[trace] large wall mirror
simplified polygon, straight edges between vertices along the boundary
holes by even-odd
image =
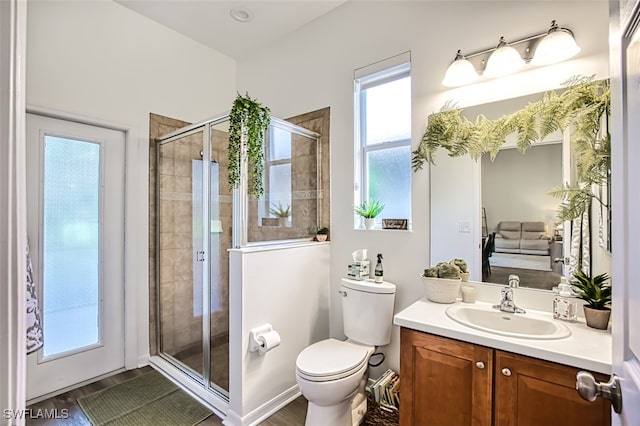
[[[562,200],[549,194],[551,190],[566,183],[576,182],[575,156],[572,152],[569,132],[557,131],[534,143],[522,154],[516,147],[515,135],[509,135],[493,161],[487,153],[475,161],[468,155],[450,158],[444,150],[438,149],[435,165],[431,166],[431,263],[455,257],[462,257],[468,259],[474,281],[506,285],[510,274],[519,275],[521,286],[549,291],[560,282],[560,277],[566,273],[572,254],[574,223],[557,221],[557,211]],[[602,241],[601,210],[600,206],[594,206],[591,217],[591,228],[580,234],[581,242],[590,253],[589,259],[595,271],[610,270],[610,254]],[[464,108],[461,114],[473,123],[480,114],[492,120],[512,113],[542,98],[543,93],[520,97]]]
[[[491,160],[490,155],[483,155],[479,162],[481,177],[480,193],[481,225],[480,247],[486,251],[482,256],[482,271],[480,280],[507,285],[509,275],[517,274],[523,286],[548,290],[558,284],[563,273],[563,229],[556,226],[556,212],[561,200],[548,194],[550,190],[561,185],[570,178],[570,155],[563,159],[563,133],[557,130],[543,140],[534,144],[523,154],[516,147],[515,135],[510,135],[495,159]],[[492,120],[513,112],[541,99],[542,94],[534,94],[464,109],[463,115],[473,122],[481,114]],[[490,238],[493,245],[488,245]]]

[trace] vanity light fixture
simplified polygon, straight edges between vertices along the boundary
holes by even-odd
[[[574,56],[581,51],[575,40],[572,31],[558,26],[554,19],[547,31],[510,42],[501,37],[497,46],[465,55],[459,49],[454,60],[449,66],[445,74],[442,84],[448,87],[456,87],[466,85],[474,82],[482,76],[490,78],[495,78],[514,73],[520,70],[527,64],[538,66],[548,65],[566,60]]]

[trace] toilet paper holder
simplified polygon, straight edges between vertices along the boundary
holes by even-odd
[[[254,328],[250,329],[249,346],[249,352],[256,352],[263,348],[263,342],[260,342],[258,339],[259,336],[273,331],[272,325],[268,323]]]

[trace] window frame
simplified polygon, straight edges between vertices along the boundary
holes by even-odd
[[[289,157],[277,159],[272,159],[275,155],[274,151],[275,149],[275,139],[274,132],[275,126],[270,126],[268,133],[266,150],[265,161],[265,188],[267,189],[267,193],[264,199],[265,201],[265,207],[264,217],[271,218],[270,211],[272,202],[271,195],[270,179],[271,173],[270,174],[271,167],[288,164],[291,171],[292,166],[292,153],[290,153]],[[290,197],[294,196],[293,195],[290,188]],[[289,141],[292,145],[292,140]],[[289,133],[291,139],[291,133]]]
[[[369,180],[368,153],[408,146],[411,151],[411,130],[408,138],[387,141],[367,145],[366,120],[367,116],[366,101],[366,90],[406,78],[410,79],[411,85],[411,61],[409,60],[400,64],[359,77],[354,78],[354,89],[355,149],[354,204],[359,205],[367,201],[369,190]],[[354,214],[354,229],[364,229],[364,221],[361,217]],[[409,199],[409,214],[408,221],[411,225],[411,199]],[[406,166],[411,167],[410,161]],[[411,177],[409,187],[411,191]],[[375,229],[379,229],[377,223]]]

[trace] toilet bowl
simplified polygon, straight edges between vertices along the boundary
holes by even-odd
[[[364,394],[364,389],[369,358],[375,348],[348,341],[341,341],[334,339],[327,339],[309,346],[300,353],[296,362],[296,379],[301,392],[309,402],[306,420],[306,426],[352,426],[352,416],[351,403],[358,393]]]
[[[366,405],[365,386],[367,380],[368,362],[376,347],[389,344],[391,335],[394,298],[396,289],[395,285],[387,282],[376,283],[371,280],[353,280],[344,278],[341,282],[340,294],[342,299],[344,332],[347,337],[345,341],[330,338],[313,344],[301,351],[296,361],[296,380],[303,395],[308,401],[308,407],[305,426],[356,426],[364,414]]]

